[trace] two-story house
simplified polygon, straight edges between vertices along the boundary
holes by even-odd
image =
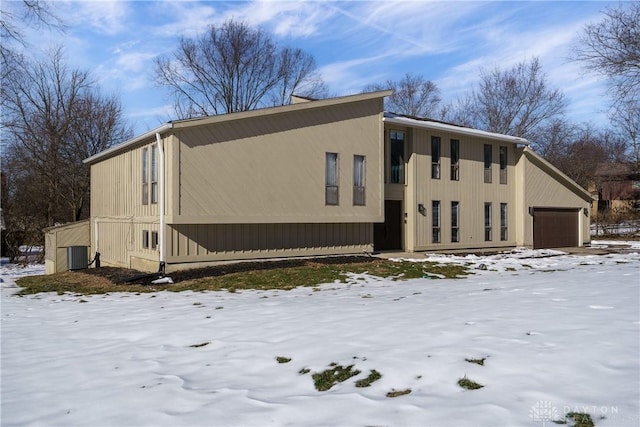
[[[359,253],[387,250],[412,252],[519,247],[579,246],[589,241],[589,194],[527,147],[527,140],[432,121],[383,112],[383,100],[390,90],[314,101],[297,98],[292,105],[194,119],[173,121],[85,160],[91,167],[90,251],[101,253],[102,264],[152,271],[165,264],[168,271],[225,260]],[[62,257],[52,261],[48,271],[64,269]]]

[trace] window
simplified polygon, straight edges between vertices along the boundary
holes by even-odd
[[[152,231],[151,234],[151,249],[157,249],[158,243],[158,232],[156,231]]]
[[[484,183],[492,183],[492,145],[488,144],[484,144]]]
[[[144,147],[142,151],[142,204],[144,205],[148,204],[149,197],[148,186],[148,148]]]
[[[158,202],[158,193],[157,170],[157,146],[152,144],[151,149],[151,203],[154,204]]]
[[[359,155],[354,155],[354,166],[353,189],[353,205],[361,206],[365,206],[365,156]]]
[[[500,165],[500,184],[507,184],[507,147],[503,146],[502,145],[499,149]]]
[[[149,231],[147,230],[143,230],[142,241],[142,246],[144,249],[148,249],[149,247]]]
[[[451,204],[451,242],[455,243],[459,241],[459,201],[452,201]]]
[[[404,184],[405,179],[404,166],[404,144],[405,136],[404,132],[398,131],[390,131],[390,158],[391,164],[390,183]]]
[[[431,136],[431,155],[432,159],[431,178],[434,179],[440,179],[440,171],[441,149],[441,141],[440,137]]]
[[[459,144],[459,140],[453,139],[450,142],[450,148],[451,170],[451,175],[450,179],[455,181],[459,181],[459,163],[460,157]]]
[[[503,241],[507,241],[508,239],[508,233],[507,208],[507,204],[505,203],[501,203],[500,206],[500,223],[501,227],[500,232],[500,240]]]
[[[491,241],[492,239],[492,205],[490,202],[484,204],[484,213],[485,221],[484,219],[485,227],[485,241]]]
[[[325,180],[326,184],[325,197],[325,201],[326,205],[339,205],[339,193],[338,160],[338,153],[326,153],[326,167]]]
[[[441,240],[440,233],[441,229],[440,228],[440,220],[441,216],[440,211],[440,201],[432,201],[432,243],[440,243],[440,238]]]

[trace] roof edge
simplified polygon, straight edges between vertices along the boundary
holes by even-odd
[[[383,120],[388,123],[398,124],[400,125],[432,129],[468,135],[517,144],[521,144],[526,146],[531,143],[526,139],[518,137],[490,132],[472,128],[425,119],[418,119],[392,113],[385,112]]]
[[[83,160],[83,164],[91,164],[111,155],[115,154],[144,140],[154,136],[157,132],[161,134],[174,127],[170,121],[160,126],[136,137],[110,147],[98,153]]]

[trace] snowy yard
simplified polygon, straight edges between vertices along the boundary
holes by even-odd
[[[42,267],[2,266],[2,352],[2,425],[111,426],[281,426],[408,426],[550,426],[569,412],[589,413],[597,426],[636,426],[640,424],[640,246],[635,242],[635,253],[594,256],[574,256],[551,251],[524,251],[485,257],[433,256],[431,260],[468,264],[475,274],[459,280],[418,279],[406,281],[383,280],[365,275],[351,275],[347,284],[326,284],[315,289],[300,288],[290,291],[195,292],[142,294],[75,295],[39,294],[17,298],[13,276],[42,273]],[[362,372],[326,391],[316,391],[312,375],[331,368],[332,363]],[[383,376],[368,387],[355,387],[355,382],[367,377],[373,369]],[[468,391],[457,384],[464,377],[485,387]],[[397,397],[386,397],[393,390],[407,393]],[[484,360],[483,365],[465,360]]]

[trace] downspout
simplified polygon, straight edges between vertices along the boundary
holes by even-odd
[[[159,132],[155,132],[158,150],[159,176],[159,190],[158,204],[159,214],[159,229],[158,234],[159,256],[159,272],[164,276],[166,263],[165,256],[165,221],[164,216],[165,204],[164,200],[165,196],[165,168],[163,144]]]

